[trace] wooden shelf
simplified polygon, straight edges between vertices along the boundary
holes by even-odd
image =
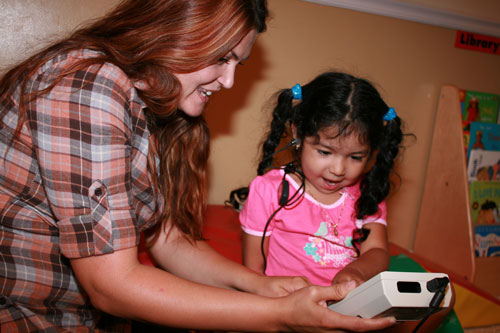
[[[464,278],[480,288],[487,291],[496,296],[500,296],[500,285],[497,280],[500,276],[500,257],[484,258],[475,258],[474,251],[474,236],[470,210],[465,151],[463,135],[459,89],[453,86],[443,86],[441,90],[426,174],[424,189],[414,247],[414,253],[422,257],[440,264],[452,273]]]

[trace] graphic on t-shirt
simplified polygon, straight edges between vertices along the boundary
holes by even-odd
[[[306,256],[311,256],[314,262],[322,266],[330,265],[335,268],[341,268],[353,261],[353,251],[350,249],[352,238],[351,236],[335,236],[333,232],[333,228],[329,223],[322,221],[316,233],[312,236],[308,237],[308,241],[303,248],[305,252]]]

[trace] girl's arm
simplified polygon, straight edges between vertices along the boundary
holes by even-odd
[[[172,228],[167,238],[165,230],[161,231],[160,236],[150,250],[158,265],[162,268],[180,277],[196,282],[218,287],[239,290],[272,297],[283,296],[308,285],[307,281],[300,277],[267,277],[226,258],[220,254],[204,241],[190,242],[176,228]],[[260,254],[260,240],[257,254],[262,258]]]
[[[284,297],[270,298],[243,292],[214,287],[189,281],[170,273],[151,266],[141,265],[137,258],[137,248],[133,247],[109,254],[78,259],[72,259],[71,263],[78,280],[89,296],[95,307],[110,314],[156,323],[162,325],[195,329],[251,331],[278,331],[327,332],[336,329],[347,329],[357,331],[381,329],[394,324],[394,318],[365,319],[338,314],[320,305],[327,300],[340,300],[353,288],[353,284],[340,284],[330,287],[307,286]],[[227,273],[228,266],[210,266],[202,260],[176,265],[168,265],[184,275],[192,275],[201,280],[205,280],[196,271],[210,272],[206,278],[211,282],[223,279],[218,272]],[[167,254],[175,261],[182,261],[192,256],[181,253],[190,250],[181,242],[166,248],[173,250]],[[193,274],[189,274],[186,270],[189,266]],[[241,272],[244,269],[231,266]],[[243,281],[248,279],[243,272]],[[210,257],[209,252],[202,252]],[[207,262],[213,263],[210,258]]]
[[[261,244],[262,238],[257,236],[251,235],[244,232],[242,234],[242,260],[244,265],[252,270],[261,274],[264,274],[264,260],[261,249]],[[264,240],[264,250],[266,257],[268,253],[269,237],[268,235]]]
[[[389,247],[386,228],[383,224],[377,223],[368,223],[363,226],[371,231],[366,240],[360,244],[360,257],[348,265],[343,269],[337,273],[332,282],[334,284],[354,280],[358,286],[362,283],[377,274],[388,269],[390,258]]]

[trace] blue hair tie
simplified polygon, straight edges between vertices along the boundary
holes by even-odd
[[[297,84],[291,88],[293,95],[294,99],[301,100],[302,100],[302,90],[300,84]]]
[[[394,109],[395,108],[390,107],[389,109],[383,117],[384,122],[385,121],[389,121],[394,119],[397,115]]]

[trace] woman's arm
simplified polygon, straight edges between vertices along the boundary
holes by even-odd
[[[293,291],[303,288],[308,284],[305,279],[298,277],[279,277],[267,278],[235,262],[228,259],[217,252],[204,241],[191,242],[176,228],[172,228],[167,238],[165,230],[161,231],[159,237],[150,249],[150,252],[159,266],[165,270],[188,280],[213,286],[244,291],[266,296],[284,296]]]
[[[259,296],[253,294],[209,286],[189,281],[154,267],[139,264],[137,257],[137,248],[130,248],[105,255],[70,260],[72,266],[80,283],[88,294],[94,306],[113,315],[148,321],[162,325],[195,329],[253,331],[279,331],[326,332],[335,329],[346,329],[357,331],[380,329],[394,324],[394,318],[365,319],[341,315],[319,305],[327,300],[340,300],[352,288],[352,284],[340,284],[330,287],[307,286],[285,297],[271,298]],[[193,271],[197,271],[200,265],[202,270],[207,270],[203,263],[194,262],[185,264]],[[183,248],[181,245],[171,256],[179,255]],[[217,271],[219,267],[214,266],[208,271]]]
[[[137,248],[131,248],[104,255],[72,260],[72,265],[79,281],[87,292],[94,306],[103,311],[118,316],[147,321],[163,325],[191,328],[221,329],[225,328],[244,329],[245,325],[249,325],[247,315],[251,314],[262,318],[262,328],[271,324],[270,318],[279,314],[271,308],[267,298],[260,297],[247,293],[243,293],[217,288],[188,281],[169,273],[153,267],[140,264],[137,260]],[[196,271],[199,263],[192,263],[191,270]],[[269,313],[264,312],[265,307]],[[217,267],[212,268],[216,271]],[[278,324],[277,320],[274,325]]]
[[[368,237],[360,246],[360,257],[348,265],[343,269],[337,273],[332,282],[333,283],[339,283],[354,280],[358,285],[372,277],[380,272],[387,270],[389,266],[390,258],[389,247],[387,235],[386,226],[379,223],[368,223],[363,226],[371,231]]]

